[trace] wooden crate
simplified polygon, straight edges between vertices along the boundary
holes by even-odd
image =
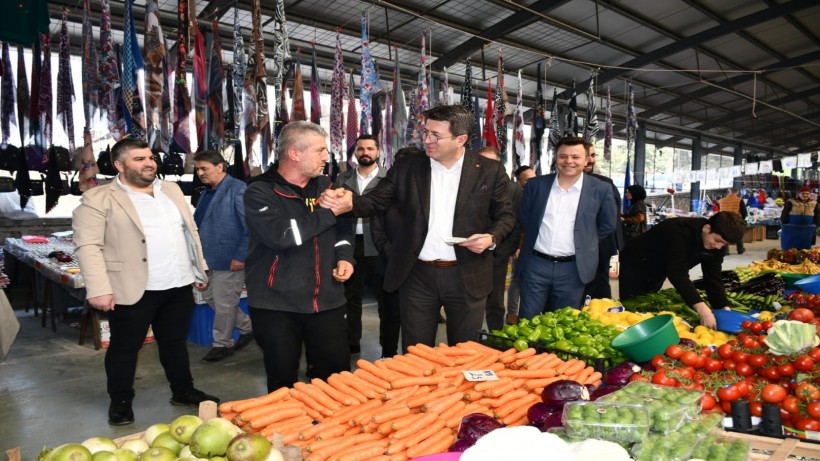
[[[720,435],[732,438],[744,439],[749,441],[752,449],[750,456],[751,460],[783,461],[806,460],[820,460],[820,444],[816,444],[799,440],[794,438],[781,439],[761,436],[744,434],[733,432],[725,432]]]

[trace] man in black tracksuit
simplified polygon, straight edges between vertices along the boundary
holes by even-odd
[[[317,125],[307,122],[292,122],[282,129],[279,140],[279,163],[263,174],[252,179],[244,196],[246,222],[249,232],[249,247],[246,262],[246,281],[249,308],[255,339],[263,351],[268,391],[291,386],[298,380],[298,369],[303,343],[312,368],[312,376],[323,380],[333,373],[350,369],[350,356],[345,308],[344,283],[353,273],[353,227],[347,218],[337,218],[331,210],[319,207],[317,202],[322,191],[332,187],[331,179],[321,175],[328,158],[325,131]]]

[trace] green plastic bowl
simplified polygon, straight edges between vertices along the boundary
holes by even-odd
[[[782,273],[780,275],[785,284],[785,289],[795,289],[795,283],[812,275],[810,274],[783,273]]]
[[[622,352],[635,362],[643,362],[651,360],[655,355],[663,353],[668,346],[679,343],[680,339],[677,331],[674,326],[672,315],[664,314],[647,319],[628,328],[613,339],[611,343],[612,347]]]

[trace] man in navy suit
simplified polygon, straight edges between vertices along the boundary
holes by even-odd
[[[578,309],[582,303],[585,285],[594,279],[599,259],[599,242],[613,232],[617,224],[617,216],[611,186],[583,172],[588,156],[588,145],[583,138],[567,137],[560,140],[556,147],[557,173],[530,179],[524,189],[524,195],[518,217],[525,236],[519,259],[521,300],[519,316],[528,319],[547,310],[555,310],[568,306]]]
[[[244,262],[248,247],[248,234],[245,222],[243,196],[247,185],[227,174],[227,163],[220,153],[213,151],[204,151],[195,155],[196,173],[206,187],[200,196],[194,215],[195,221],[199,229],[205,259],[210,269],[210,285],[202,294],[215,313],[213,328],[213,348],[201,359],[206,362],[216,362],[232,355],[235,351],[245,347],[253,340],[250,318],[239,307],[240,296],[245,283]],[[240,331],[239,339],[234,343],[234,328]]]

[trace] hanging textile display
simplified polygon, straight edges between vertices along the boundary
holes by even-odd
[[[556,154],[556,148],[561,136],[560,127],[558,117],[558,109],[557,88],[554,88],[552,109],[550,116],[549,133],[548,138],[547,161],[548,169],[545,171],[536,171],[537,176],[543,173],[548,173],[553,171],[553,165]]]
[[[492,79],[488,80],[488,87],[487,104],[485,112],[485,120],[482,133],[482,138],[484,147],[490,147],[498,149],[498,142],[495,130],[495,125],[494,120],[497,114],[493,107],[494,98],[493,94]]]
[[[287,101],[289,98],[289,92],[287,82],[293,69],[292,68],[286,73],[282,83],[279,98],[279,103],[277,109],[277,117],[275,129],[275,137],[278,139],[280,133],[283,127],[287,125],[290,121],[289,111],[287,105]]]
[[[15,180],[16,189],[20,198],[20,209],[24,210],[32,194],[29,166],[28,165],[26,149],[20,148],[17,152]]]
[[[347,161],[350,167],[353,167],[352,155],[356,140],[359,136],[358,129],[358,117],[355,100],[354,85],[353,71],[351,70],[348,88],[347,122],[346,125],[346,149]]]
[[[219,151],[224,147],[225,126],[223,112],[223,97],[224,69],[222,59],[221,39],[219,36],[218,23],[215,18],[212,22],[210,40],[211,38],[208,68],[207,102],[206,115],[207,137],[208,141],[205,148],[209,149]]]
[[[526,143],[524,137],[523,124],[524,126],[523,115],[524,110],[523,105],[523,95],[521,73],[521,69],[518,72],[518,80],[517,93],[516,108],[514,116],[514,138],[512,164],[512,171],[517,170],[520,166],[528,164],[526,156]]]
[[[605,132],[604,145],[604,159],[608,161],[611,159],[612,149],[613,125],[611,107],[610,87],[608,85],[607,89],[606,110]]]
[[[161,28],[157,0],[147,0],[145,25],[144,50],[146,89],[145,93],[146,103],[146,134],[148,143],[153,149],[168,152],[161,145],[161,135],[163,100],[163,93],[165,88],[166,70],[165,72],[166,47],[165,38]]]
[[[330,147],[331,154],[336,160],[336,164],[340,163],[344,159],[345,147],[345,130],[343,110],[344,104],[344,95],[346,90],[345,83],[345,76],[342,47],[341,42],[340,29],[337,28],[336,35],[336,41],[334,61],[334,67],[331,85],[331,104],[329,129]]]
[[[307,118],[304,101],[304,92],[303,77],[301,67],[301,57],[300,50],[297,51],[293,66],[294,72],[292,106],[290,117],[290,120],[295,121],[305,121]]]
[[[385,93],[384,122],[384,126],[380,133],[380,143],[382,155],[382,165],[387,169],[393,162],[393,146],[392,141],[393,137],[392,116],[392,101],[393,95],[389,93]]]
[[[53,120],[52,89],[50,41],[50,34],[41,35],[42,41],[42,49],[43,57],[39,82],[38,109],[41,131],[41,141],[38,145],[44,149],[52,145],[53,133]],[[47,162],[47,155],[44,154],[43,163]]]
[[[564,129],[564,136],[578,136],[577,110],[577,103],[576,84],[574,79],[573,79],[567,113],[566,115]]]
[[[208,87],[208,57],[206,53],[206,38],[205,33],[196,26],[196,22],[192,21],[191,33],[193,37],[193,79],[194,113],[194,122],[197,144],[197,151],[201,151],[207,149],[208,135],[206,128],[206,104]]]
[[[443,70],[444,73],[444,77],[441,89],[441,101],[442,105],[450,105],[451,103],[450,91],[449,82],[449,77],[448,72],[445,66]]]
[[[375,136],[377,139],[381,139],[381,134],[383,130],[382,107],[381,103],[383,94],[379,93],[372,96],[371,100],[372,108],[372,112],[371,135]]]
[[[79,177],[79,181],[78,185],[81,192],[83,192],[98,185],[96,177],[99,171],[94,156],[92,140],[92,136],[90,128],[85,128],[83,134],[83,145],[75,155],[79,156],[80,162],[80,166],[78,171]]]
[[[501,155],[502,163],[506,164],[508,139],[506,117],[512,114],[506,90],[504,78],[504,70],[503,56],[500,47],[498,51],[497,76],[496,98],[495,105],[496,114],[495,118],[496,128],[496,136],[498,144],[498,148]]]
[[[321,118],[320,86],[316,55],[315,43],[312,43],[311,77],[310,82],[310,96],[311,102],[310,121],[316,124],[320,124]]]
[[[416,105],[415,109],[416,113],[415,126],[413,138],[420,140],[420,146],[423,145],[424,140],[420,138],[425,126],[425,113],[429,108],[429,100],[426,63],[427,58],[426,51],[426,38],[427,32],[423,32],[421,39],[420,64],[418,76],[418,84],[416,94]]]
[[[58,65],[57,86],[57,119],[61,124],[68,138],[68,148],[71,155],[73,156],[76,148],[75,144],[73,116],[73,104],[75,97],[70,61],[69,39],[67,25],[67,12],[64,10],[61,21],[61,29],[59,47]]]
[[[190,93],[187,86],[187,54],[189,50],[188,7],[187,0],[179,0],[177,12],[177,28],[178,34],[176,59],[174,70],[173,115],[173,141],[180,150],[185,153],[185,173],[191,173],[195,170],[192,153],[189,115],[191,108]]]
[[[40,93],[41,89],[40,82],[42,70],[42,37],[35,41],[31,58],[31,88],[30,92],[31,96],[29,108],[30,129],[29,134],[32,143],[42,148],[44,143],[42,137],[42,129],[40,107]]]
[[[90,129],[94,112],[99,109],[100,102],[99,98],[100,82],[99,62],[97,56],[97,50],[93,36],[93,27],[91,21],[90,4],[90,0],[83,0],[82,45],[83,50],[82,59],[82,93],[84,112],[84,125],[86,129]]]
[[[537,66],[537,82],[534,106],[532,110],[531,131],[532,134],[530,143],[530,167],[537,172],[540,166],[543,149],[543,137],[546,126],[544,98],[542,84],[542,67],[543,63],[539,62]]]
[[[367,28],[368,20],[367,12],[361,15],[361,64],[360,95],[362,115],[361,120],[360,133],[365,134],[370,133],[370,126],[372,119],[371,99],[381,88],[374,61],[370,53]],[[422,54],[424,53],[424,49],[422,45]]]
[[[471,62],[468,58],[465,65],[465,79],[462,88],[460,104],[466,107],[469,112],[473,114],[474,119],[477,119],[477,106],[474,102],[473,92],[472,71]],[[480,143],[481,137],[479,133],[480,127],[479,123],[475,123],[470,137],[471,136],[466,145],[471,149],[477,151],[475,146]]]
[[[123,62],[122,83],[122,97],[124,102],[123,113],[127,131],[130,138],[145,139],[146,134],[143,108],[139,93],[137,81],[137,72],[144,67],[135,28],[132,8],[134,0],[126,0],[124,4],[124,23],[122,57]]]
[[[289,40],[283,0],[276,0],[274,10],[272,27],[265,30],[272,35],[273,42],[272,79],[277,95],[286,93],[284,81],[291,67],[291,57],[289,49]],[[264,118],[264,125],[260,128],[263,133],[263,139],[270,140],[271,136],[268,113],[267,97],[265,93],[266,85],[263,80],[257,80],[257,122]],[[281,129],[288,121],[287,111],[283,113],[276,112],[274,119],[276,130],[276,139]],[[264,59],[264,54],[257,54],[258,76],[264,79],[265,75],[260,75],[265,72]],[[263,150],[264,160],[263,165],[267,165],[267,155]],[[262,50],[262,44],[257,41],[257,50]]]
[[[626,120],[627,124],[626,128],[627,136],[627,153],[629,154],[632,150],[636,136],[636,132],[638,127],[638,123],[636,113],[634,102],[634,94],[631,80],[628,85],[628,90],[627,113]]]
[[[230,81],[233,89],[233,126],[231,127],[232,137],[235,142],[239,141],[241,135],[241,131],[243,112],[243,90],[246,68],[244,43],[239,20],[237,4],[235,0],[234,6],[233,31],[233,77]],[[241,143],[237,143],[237,148],[241,149]]]
[[[480,107],[480,101],[477,93],[472,97],[474,98],[473,105],[476,109],[473,113],[473,133],[475,133],[472,139],[472,144],[470,149],[476,152],[481,149],[483,140],[481,135],[479,132],[481,125],[481,121],[480,112],[478,108]]]
[[[226,96],[228,109],[226,113],[226,132],[228,145],[232,146],[233,160],[228,167],[230,173],[233,177],[244,181],[247,176],[245,170],[245,165],[242,159],[242,144],[236,135],[235,129],[236,123],[235,119],[236,115],[235,112],[236,104],[241,100],[242,94],[236,94],[232,84],[226,86]],[[228,82],[233,82],[234,78],[234,68],[231,63],[225,67],[226,73],[226,78]]]
[[[18,130],[19,130],[21,147],[26,144],[26,138],[29,131],[29,118],[30,104],[28,83],[24,60],[24,51],[22,46],[17,46],[17,86],[16,90]]]
[[[394,54],[395,58],[394,63],[393,78],[392,101],[391,126],[391,145],[393,149],[391,154],[395,154],[396,151],[405,146],[405,139],[407,122],[407,106],[404,92],[402,87],[401,80],[398,48],[394,48]]]
[[[419,139],[418,134],[415,129],[416,123],[416,90],[415,88],[409,93],[408,118],[405,127],[405,146],[414,146],[424,150],[423,140]],[[414,139],[414,133],[416,136]]]
[[[587,94],[587,105],[583,137],[588,142],[594,144],[598,129],[598,122],[596,113],[595,88],[597,74],[593,71],[590,76]]]
[[[100,75],[99,88],[100,109],[108,116],[108,128],[114,140],[119,140],[122,135],[118,123],[117,112],[119,101],[117,94],[121,86],[119,70],[112,36],[110,7],[109,0],[102,0],[101,14],[99,71]],[[180,0],[181,3],[187,0]]]
[[[9,46],[7,42],[2,42],[2,79],[0,83],[0,126],[2,126],[2,146],[8,144],[11,133],[11,125],[15,123],[14,118],[15,92]]]

